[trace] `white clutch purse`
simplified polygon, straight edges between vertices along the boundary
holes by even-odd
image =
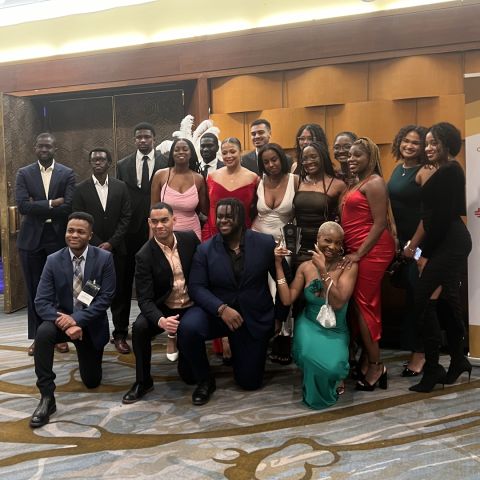
[[[332,328],[336,327],[336,316],[334,310],[328,302],[328,298],[330,289],[333,282],[331,279],[326,292],[325,303],[321,308],[317,316],[317,320],[323,328]]]

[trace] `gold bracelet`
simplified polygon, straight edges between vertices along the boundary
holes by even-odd
[[[287,283],[287,281],[285,277],[281,278],[276,281],[277,285],[282,285]]]
[[[228,306],[227,304],[223,304],[218,308],[217,312],[217,316],[220,317],[221,317],[223,313]]]

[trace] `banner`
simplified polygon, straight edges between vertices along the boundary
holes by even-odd
[[[467,224],[472,238],[473,248],[468,261],[468,289],[469,321],[469,341],[471,364],[480,365],[480,71],[478,74],[465,74],[465,100],[466,106],[465,113],[466,117],[465,124],[466,178],[467,202]]]

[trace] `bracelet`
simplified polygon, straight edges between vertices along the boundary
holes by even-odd
[[[175,334],[167,334],[167,337],[170,339],[174,339],[178,336]]]
[[[281,278],[276,281],[277,285],[282,285],[287,283],[287,281],[285,277]]]
[[[217,312],[217,316],[220,317],[221,317],[223,313],[228,306],[227,304],[223,304],[218,308]]]
[[[411,248],[410,245],[411,241],[410,240],[405,244],[404,249],[405,250],[407,250],[414,254],[416,251],[416,249]]]

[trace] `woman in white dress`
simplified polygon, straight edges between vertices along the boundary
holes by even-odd
[[[294,219],[293,204],[293,199],[298,188],[299,182],[298,176],[289,172],[287,157],[283,149],[275,143],[268,143],[258,152],[259,164],[259,171],[262,178],[257,189],[257,216],[252,225],[252,230],[271,235],[276,239],[280,238],[282,228]],[[270,360],[282,364],[287,364],[291,362],[289,339],[280,334],[273,343]],[[269,275],[269,284],[272,295],[275,299],[276,293],[276,283]],[[291,327],[290,322],[285,322],[283,331]],[[277,333],[281,327],[281,322],[279,318],[276,326]]]

